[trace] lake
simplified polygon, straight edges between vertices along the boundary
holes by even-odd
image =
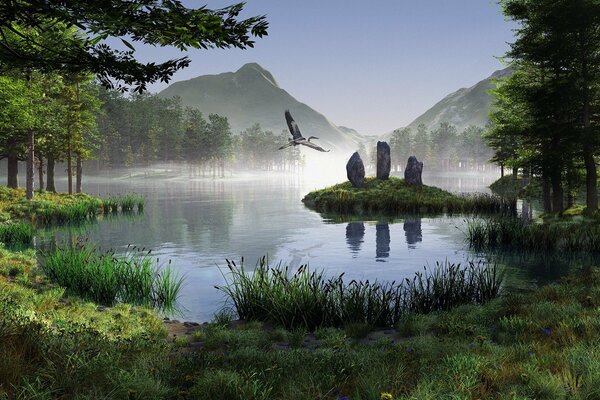
[[[180,298],[182,314],[179,318],[201,322],[210,320],[215,312],[224,306],[224,296],[213,286],[225,283],[223,274],[227,274],[226,258],[239,262],[243,256],[245,267],[252,268],[260,257],[267,256],[272,265],[280,262],[293,268],[306,264],[315,269],[324,269],[329,276],[344,273],[348,280],[359,279],[398,281],[413,276],[415,271],[440,262],[463,263],[487,259],[489,255],[472,252],[466,244],[464,234],[467,216],[372,218],[349,222],[337,216],[323,216],[306,208],[300,201],[308,191],[336,183],[333,179],[317,180],[282,174],[235,177],[220,179],[192,179],[185,176],[146,177],[142,174],[125,175],[114,173],[109,176],[86,177],[84,191],[101,196],[134,192],[144,195],[146,201],[144,214],[99,218],[97,222],[75,227],[47,228],[36,241],[39,247],[51,240],[74,240],[78,237],[86,237],[102,249],[124,252],[129,244],[149,249],[165,264],[169,259],[186,280]],[[487,186],[498,177],[490,175],[424,176],[424,183],[457,192],[488,191]],[[530,273],[541,259],[522,257],[517,262],[535,266],[512,274],[509,281],[532,282],[560,275],[569,262],[553,264],[557,272],[547,272],[542,265],[541,273]],[[507,264],[515,264],[512,257],[496,258]],[[59,180],[58,190],[65,190],[65,181]]]

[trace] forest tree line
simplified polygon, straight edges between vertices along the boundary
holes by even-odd
[[[502,166],[508,166],[527,175],[539,176],[542,182],[543,204],[545,212],[560,212],[574,203],[576,190],[585,187],[586,211],[590,214],[598,209],[598,192],[597,165],[600,146],[600,2],[591,0],[501,0],[501,5],[505,16],[519,24],[515,32],[516,38],[504,58],[514,69],[513,75],[501,81],[493,93],[495,98],[491,119],[491,127],[485,136],[494,150],[493,161]]]

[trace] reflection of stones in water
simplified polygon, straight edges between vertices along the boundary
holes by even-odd
[[[361,249],[361,246],[364,241],[365,226],[363,222],[349,222],[346,228],[346,241],[350,250],[353,254],[354,259],[358,253]]]
[[[389,257],[390,247],[390,236],[389,225],[386,223],[382,224],[376,224],[376,261],[386,261],[380,259]]]
[[[409,249],[413,249],[416,248],[416,243],[421,242],[422,238],[421,219],[409,219],[405,220],[403,227],[405,232],[406,240]]]

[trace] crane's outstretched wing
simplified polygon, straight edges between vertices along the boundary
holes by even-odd
[[[290,141],[290,142],[280,147],[279,146],[279,150],[281,150],[291,146],[294,145],[294,142]]]
[[[301,144],[307,146],[319,151],[324,152],[328,152],[331,150],[326,150],[314,143],[306,141],[303,141],[298,144]]]
[[[289,111],[290,110],[285,110],[285,116],[288,127],[293,138],[295,140],[302,138],[302,135],[297,124],[292,117]]]

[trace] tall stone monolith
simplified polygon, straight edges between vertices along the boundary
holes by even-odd
[[[404,172],[405,182],[410,185],[422,185],[422,179],[423,163],[418,161],[415,156],[410,156],[409,158]]]
[[[376,175],[378,179],[382,180],[386,180],[389,178],[391,167],[391,163],[390,146],[385,142],[377,141],[377,168]]]
[[[347,176],[353,187],[362,187],[364,183],[365,171],[364,165],[362,160],[358,152],[355,152],[350,158],[346,166]]]

